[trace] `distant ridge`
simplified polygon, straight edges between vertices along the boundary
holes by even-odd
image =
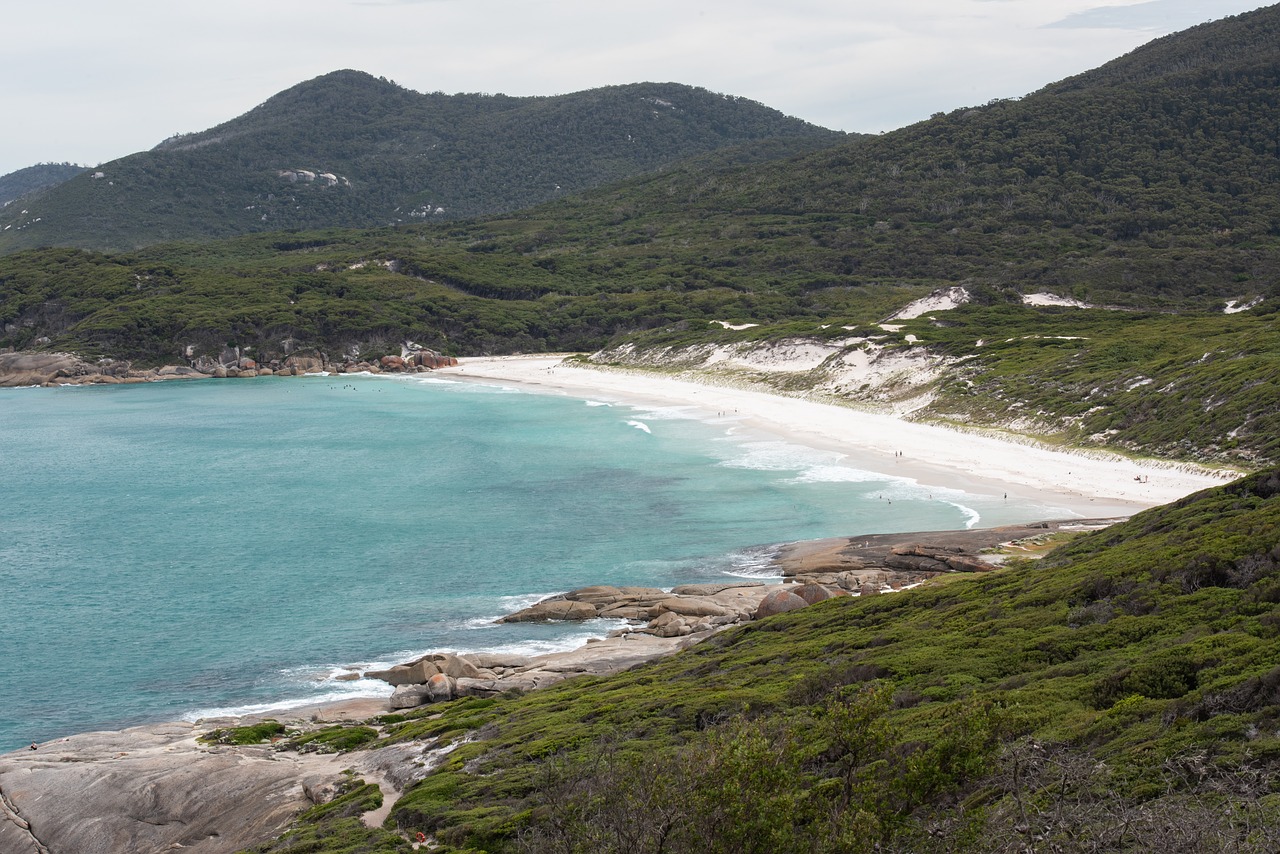
[[[419,93],[362,72],[344,69],[307,81],[276,95],[244,115],[206,131],[169,138],[151,150],[102,165],[95,172],[53,188],[32,203],[26,216],[9,211],[0,223],[0,252],[35,246],[60,245],[105,249],[132,248],[165,240],[218,237],[280,229],[374,226],[510,212],[601,184],[658,169],[682,159],[744,144],[772,141],[771,156],[785,156],[835,142],[844,135],[802,122],[755,102],[674,83],[646,83],[609,87],[553,97],[510,97],[506,95]]]
[[[81,173],[86,172],[86,167],[68,163],[43,163],[28,167],[0,176],[0,209],[7,207],[16,200],[60,184]]]

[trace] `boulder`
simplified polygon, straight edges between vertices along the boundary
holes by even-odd
[[[432,660],[428,656],[408,665],[409,673],[407,674],[411,683],[420,684],[426,683],[430,678],[438,673],[442,672],[440,667]]]
[[[427,695],[430,702],[443,702],[451,700],[456,696],[456,684],[454,679],[442,673],[437,673],[429,679],[425,686]]]
[[[788,588],[780,588],[769,593],[760,601],[755,614],[756,619],[761,619],[806,607],[809,603]]]
[[[405,684],[397,686],[390,699],[389,704],[392,710],[396,710],[416,707],[432,701],[432,692],[430,686],[425,684]]]
[[[476,679],[484,677],[476,666],[465,658],[452,654],[438,654],[431,656],[438,671],[454,679],[461,677]]]
[[[497,696],[509,688],[504,687],[505,681],[501,682],[495,679],[477,679],[462,677],[455,680],[455,691],[458,696],[487,697]]]
[[[833,597],[833,594],[825,587],[819,584],[803,584],[792,591],[810,605]]]

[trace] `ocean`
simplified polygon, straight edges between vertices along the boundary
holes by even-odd
[[[380,681],[338,679],[353,669],[383,666],[431,651],[548,651],[572,648],[615,627],[609,624],[501,625],[494,618],[551,594],[599,582],[660,587],[732,577],[766,577],[773,545],[815,537],[1002,524],[1063,515],[1059,510],[944,489],[858,468],[857,461],[750,432],[734,417],[702,418],[687,409],[635,407],[432,376],[323,376],[0,391],[0,752],[79,731],[262,710],[268,707],[391,693]]]

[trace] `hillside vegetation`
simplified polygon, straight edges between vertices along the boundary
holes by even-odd
[[[79,166],[69,163],[43,163],[0,176],[0,211],[5,211],[3,215],[12,213],[4,210],[14,202],[28,195],[56,186],[85,171],[85,167]]]
[[[211,129],[168,139],[152,150],[107,163],[91,173],[60,185],[0,219],[0,253],[27,247],[56,245],[106,249],[129,249],[166,240],[221,237],[252,232],[324,227],[362,227],[490,214],[528,207],[560,196],[657,169],[679,160],[751,142],[769,142],[759,150],[775,157],[816,148],[844,137],[751,101],[672,83],[648,83],[603,88],[553,97],[419,93],[357,71],[340,71],[297,85],[242,116]]]
[[[1023,561],[989,574],[946,577],[900,594],[836,599],[726,632],[672,657],[610,678],[582,677],[525,695],[491,700],[466,699],[379,721],[383,737],[365,746],[412,741],[457,747],[437,770],[398,799],[384,829],[366,829],[336,807],[259,851],[392,851],[405,844],[397,833],[428,833],[447,851],[717,852],[936,851],[1273,851],[1280,838],[1280,471],[1270,470],[1073,540],[1041,561]]]

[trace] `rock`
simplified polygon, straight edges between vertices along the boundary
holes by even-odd
[[[915,572],[944,572],[949,568],[946,563],[929,556],[921,555],[890,555],[884,559],[885,566],[894,569]]]
[[[0,387],[15,387],[41,385],[55,381],[61,371],[63,377],[84,375],[95,371],[86,363],[71,354],[59,353],[0,353]]]
[[[995,570],[996,566],[973,556],[951,556],[946,559],[946,564],[952,571],[961,572],[987,572]]]
[[[483,678],[479,669],[468,660],[460,656],[452,654],[440,654],[431,656],[439,672],[455,679],[462,677],[475,679]]]
[[[755,619],[761,619],[806,607],[809,603],[789,589],[779,588],[769,593],[760,601],[755,614]]]
[[[815,604],[820,601],[833,598],[833,594],[825,587],[819,584],[802,584],[798,588],[793,590],[794,594],[798,596],[808,604]]]
[[[190,723],[169,723],[113,732],[86,733],[42,744],[37,752],[25,749],[0,756],[0,790],[5,794],[0,809],[0,850],[8,854],[48,854],[55,851],[82,854],[148,854],[180,850],[206,854],[236,851],[256,846],[280,833],[300,811],[313,805],[308,789],[317,797],[324,797],[324,778],[339,779],[343,768],[352,764],[349,756],[279,753],[258,746],[206,748],[194,742],[199,729]],[[5,817],[19,815],[31,832]]]
[[[455,680],[455,691],[458,696],[491,697],[496,696],[509,689],[503,687],[505,680],[500,681],[496,679],[477,679],[462,677]]]
[[[193,368],[185,366],[166,365],[157,369],[155,373],[158,377],[171,378],[204,378],[205,374]]]
[[[394,686],[418,684],[425,684],[432,676],[441,672],[431,660],[420,660],[408,665],[396,665],[386,670],[370,671],[365,674],[365,678],[378,679]]]
[[[322,359],[312,356],[299,355],[295,354],[290,356],[284,361],[284,365],[290,368],[295,369],[300,373],[314,373],[324,371],[324,363]]]
[[[552,599],[543,601],[513,614],[501,618],[499,622],[518,622],[551,620],[574,621],[582,621],[596,618],[598,614],[596,607],[589,603],[572,601],[565,599]]]
[[[680,637],[690,634],[692,630],[684,617],[671,612],[667,612],[654,620],[650,625],[652,634],[657,637],[664,638]]]
[[[727,609],[715,603],[700,597],[671,597],[658,602],[650,609],[651,615],[656,616],[664,611],[668,611],[687,616],[722,616],[728,613]]]
[[[310,776],[302,781],[303,792],[312,803],[317,805],[330,802],[335,798],[341,789],[341,781],[327,776]]]
[[[432,688],[427,684],[403,684],[395,688],[389,702],[391,710],[396,710],[416,707],[424,704],[433,701]]]
[[[213,376],[216,378],[227,378],[229,374],[228,369],[222,365],[218,365],[213,371]]]
[[[733,590],[741,591],[748,588],[752,589],[761,588],[767,586],[762,582],[743,581],[738,582],[687,584],[674,587],[671,592],[676,595],[705,597],[714,596],[723,592]]]
[[[531,657],[520,655],[496,653],[469,653],[466,658],[478,667],[483,669],[506,668],[517,668],[527,666],[531,661]]]
[[[425,686],[430,702],[443,702],[454,699],[456,695],[456,684],[454,679],[442,673],[437,673],[429,679]]]
[[[599,617],[613,619],[622,619],[632,621],[642,621],[650,619],[650,606],[626,605],[614,605],[598,612]]]
[[[431,369],[456,366],[458,363],[456,358],[444,356],[435,351],[427,350],[421,350],[414,353],[410,361],[415,365]]]
[[[403,371],[406,364],[404,359],[398,356],[388,355],[382,357],[379,362],[381,369],[389,371]]]

